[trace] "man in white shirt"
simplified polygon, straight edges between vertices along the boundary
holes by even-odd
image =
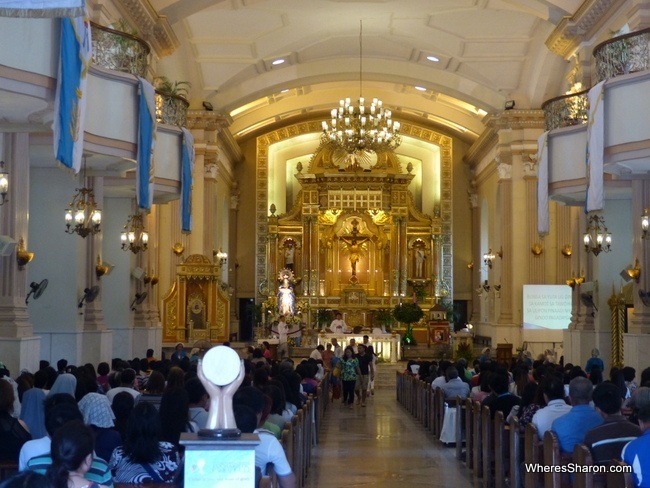
[[[134,383],[136,378],[136,374],[134,370],[130,368],[128,368],[121,372],[119,377],[120,379],[121,386],[114,388],[110,389],[106,394],[106,396],[112,405],[113,398],[120,392],[125,391],[132,395],[136,400],[140,393],[134,389]]]
[[[330,326],[330,332],[337,334],[347,333],[348,329],[345,322],[342,318],[342,313],[338,312],[335,317]]]
[[[311,352],[310,357],[311,359],[320,360],[322,361],[322,353],[325,349],[323,345],[319,345]]]
[[[331,341],[332,347],[333,345],[334,356],[338,358],[342,358],[343,352],[341,347],[336,338],[332,338]]]
[[[554,420],[562,416],[570,411],[572,406],[567,404],[564,399],[564,385],[561,377],[554,375],[547,375],[542,382],[542,386],[544,396],[547,406],[537,411],[532,418],[532,423],[537,427],[539,439],[543,438],[545,431],[550,430]]]
[[[290,329],[286,321],[284,316],[279,316],[279,322],[277,328],[277,333],[279,337],[279,342],[277,352],[279,359],[284,359],[284,357],[289,357],[288,340],[288,336]]]

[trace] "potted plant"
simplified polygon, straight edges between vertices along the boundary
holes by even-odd
[[[406,324],[406,332],[404,338],[402,339],[405,345],[415,345],[415,340],[413,337],[413,324],[421,320],[424,315],[423,311],[416,301],[409,303],[399,303],[393,310],[393,317],[398,321]]]
[[[327,325],[330,324],[333,319],[333,315],[332,310],[328,309],[317,309],[315,319],[316,323],[319,330],[324,330]]]
[[[191,87],[191,83],[187,81],[172,81],[164,76],[154,78],[154,88],[160,93],[164,95],[169,95],[178,96],[186,100],[189,98],[189,90]]]
[[[380,326],[383,332],[386,333],[393,323],[394,320],[392,312],[390,309],[378,309],[375,314],[375,319],[376,323]]]

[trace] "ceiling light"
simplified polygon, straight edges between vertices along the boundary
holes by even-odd
[[[281,58],[279,59],[277,59],[272,62],[272,65],[279,65],[284,63],[285,61],[285,59]]]
[[[281,93],[285,93],[289,91],[289,89],[284,89],[279,92]]]
[[[323,134],[321,138],[323,144],[331,143],[345,150],[349,154],[357,154],[367,151],[376,153],[393,150],[401,144],[401,138],[399,134],[400,123],[392,120],[392,114],[390,110],[384,108],[381,100],[374,98],[367,106],[362,94],[362,62],[363,58],[362,43],[362,20],[360,26],[359,44],[360,48],[359,67],[359,99],[356,105],[352,103],[350,98],[340,100],[338,107],[331,110],[331,120],[322,122]]]
[[[427,56],[426,59],[433,62],[439,62],[439,58],[435,56],[431,55],[429,56]]]
[[[135,254],[147,250],[149,235],[147,231],[144,227],[143,215],[138,213],[129,216],[123,231],[121,233],[121,246],[123,251],[130,251]]]
[[[9,177],[8,173],[5,169],[5,162],[0,160],[0,205],[3,205],[6,201],[6,197],[8,192],[9,186]]]
[[[426,91],[426,88],[421,86],[415,86],[415,89],[419,91]]]

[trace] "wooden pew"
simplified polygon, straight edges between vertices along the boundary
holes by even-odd
[[[543,440],[543,455],[544,465],[549,466],[560,466],[562,462],[560,454],[559,440],[556,433],[550,430],[545,432]],[[550,471],[552,472],[544,472],[544,488],[561,488],[561,472]]]
[[[606,479],[607,484],[607,488],[634,488],[635,484],[634,481],[634,477],[631,472],[627,472],[623,473],[622,470],[625,468],[629,468],[628,464],[620,460],[616,460],[611,463],[612,466],[617,466],[620,472],[608,472]]]
[[[0,461],[0,480],[4,480],[17,473],[18,473],[18,464],[17,460],[15,461],[5,460],[7,461]]]
[[[589,448],[583,444],[576,444],[573,453],[573,462],[582,467],[593,466],[593,459]],[[576,488],[594,488],[595,476],[593,472],[589,472],[589,473],[581,471],[573,474],[573,486]],[[601,484],[598,485],[602,488],[604,488],[604,478]]]
[[[537,428],[534,424],[530,423],[526,425],[525,432],[524,461],[525,463],[530,465],[535,464],[541,464],[542,460],[540,454],[540,445]],[[543,485],[542,477],[537,473],[529,472],[524,470],[524,484],[525,488],[537,488]]]
[[[494,486],[498,487],[505,486],[506,477],[509,470],[509,426],[506,424],[503,412],[497,411],[493,420],[494,430]]]
[[[293,443],[293,462],[291,463],[292,469],[296,477],[296,483],[298,487],[302,487],[301,477],[302,469],[302,454],[303,450],[302,443],[303,435],[302,430],[303,424],[302,422],[303,412],[301,408],[292,419]]]
[[[434,392],[434,404],[433,408],[434,412],[434,418],[435,434],[436,438],[440,438],[440,436],[444,419],[444,411],[445,413],[444,404],[445,404],[444,393],[441,388],[437,388]]]
[[[456,404],[456,426],[455,424],[456,439],[455,454],[458,461],[462,461],[462,454],[463,442],[466,438],[466,413],[465,415],[466,404],[465,400],[460,397],[457,397]]]
[[[472,431],[473,437],[473,457],[474,477],[475,479],[482,478],[484,474],[483,471],[483,456],[482,423],[481,406],[480,402],[476,401],[472,405],[473,411],[473,427]]]
[[[523,441],[518,417],[514,416],[509,423],[509,471],[510,487],[517,488],[522,486],[522,479],[520,466],[523,459],[523,452],[522,447]]]
[[[483,478],[483,488],[490,488],[492,485],[493,477],[492,473],[494,461],[494,428],[489,407],[483,406],[481,410],[482,448]]]
[[[465,427],[466,431],[465,444],[465,457],[466,465],[469,470],[472,470],[474,466],[473,460],[474,442],[473,408],[473,401],[468,397],[465,401]]]

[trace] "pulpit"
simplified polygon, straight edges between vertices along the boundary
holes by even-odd
[[[229,297],[221,282],[221,268],[207,257],[202,255],[191,255],[181,264],[177,266],[176,278],[169,292],[163,299],[163,345],[173,345],[179,342],[193,343],[200,340],[204,340],[214,343],[226,341],[230,338],[229,321]]]
[[[501,343],[497,344],[496,357],[496,361],[500,363],[505,363],[510,364],[512,357],[512,344],[508,343]]]

